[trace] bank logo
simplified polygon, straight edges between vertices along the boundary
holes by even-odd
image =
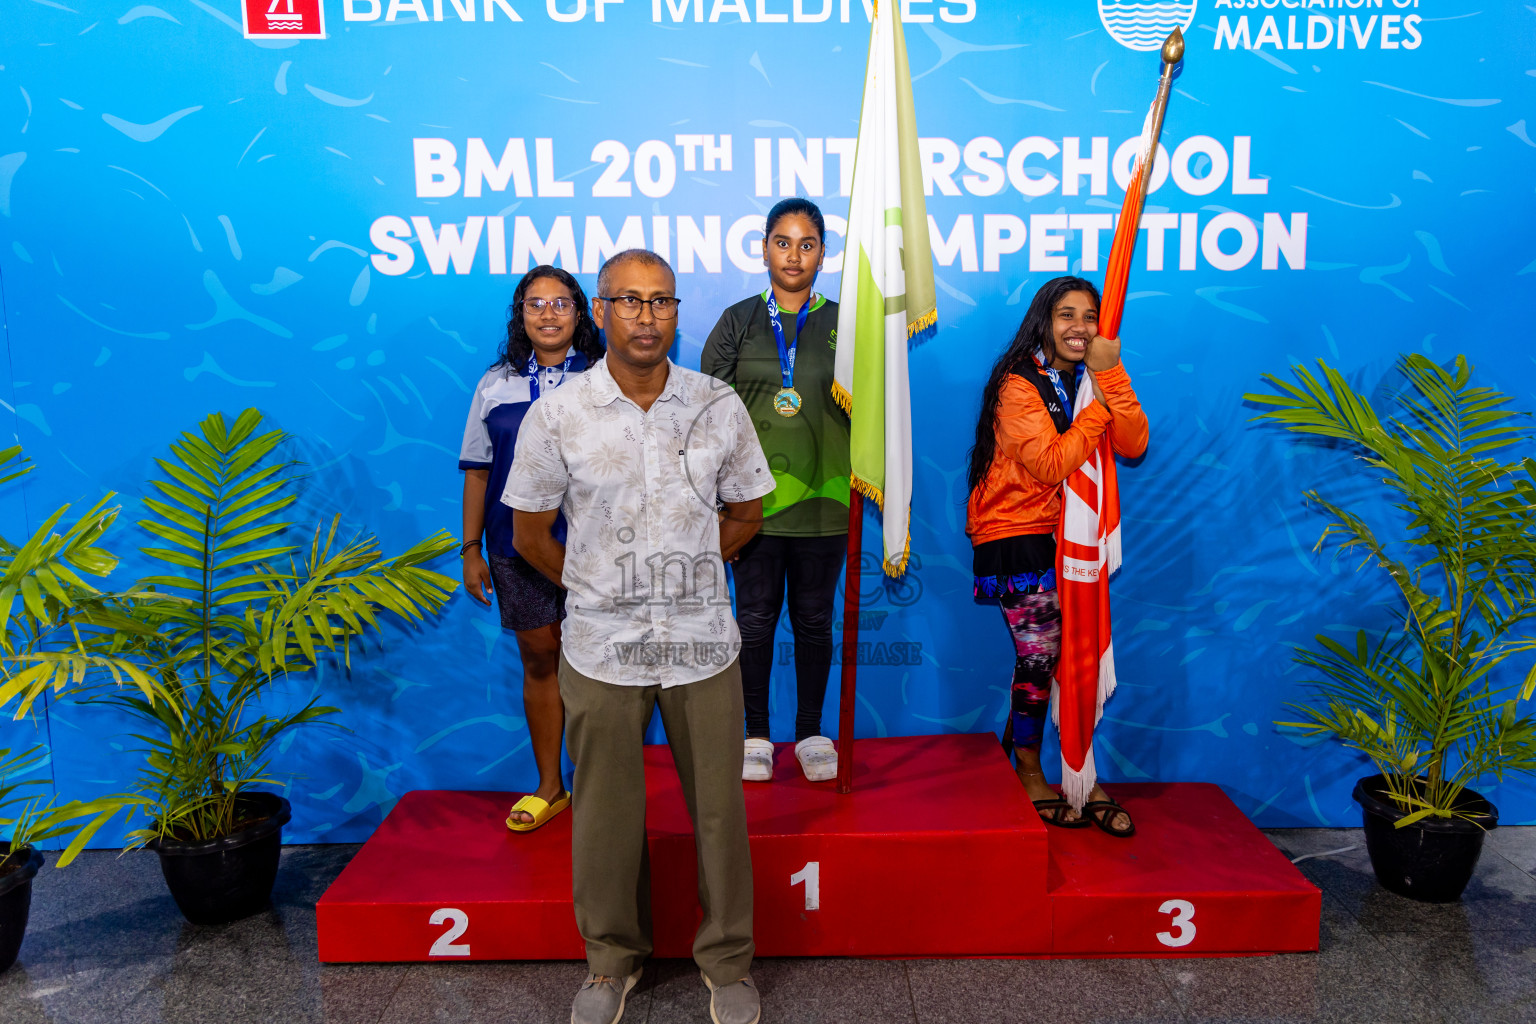
[[[242,11],[244,23],[244,35],[248,38],[325,38],[323,0],[242,0]]]
[[[1156,51],[1176,28],[1186,32],[1194,19],[1198,0],[1165,0],[1161,2],[1121,2],[1117,0],[1098,0],[1098,9],[1102,24],[1112,37],[1122,45],[1136,51]]]

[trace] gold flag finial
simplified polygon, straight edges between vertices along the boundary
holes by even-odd
[[[1183,58],[1185,43],[1180,29],[1175,28],[1165,41],[1161,50],[1161,56],[1164,64],[1176,64]]]

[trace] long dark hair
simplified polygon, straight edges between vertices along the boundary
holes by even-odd
[[[554,278],[566,287],[576,305],[575,313],[576,324],[572,339],[573,348],[584,356],[590,366],[603,356],[604,348],[591,315],[589,303],[584,291],[573,276],[563,269],[548,265],[540,265],[529,270],[518,283],[507,311],[506,339],[492,368],[509,366],[521,371],[534,351],[524,323],[522,303],[533,282],[546,277]]]
[[[967,477],[970,491],[974,491],[986,477],[996,453],[996,419],[1001,389],[1008,376],[1031,366],[1042,352],[1048,361],[1054,356],[1052,315],[1057,304],[1070,292],[1083,291],[1092,295],[1096,308],[1100,302],[1099,292],[1091,282],[1079,277],[1063,276],[1048,281],[1036,292],[1012,341],[994,365],[984,390]]]

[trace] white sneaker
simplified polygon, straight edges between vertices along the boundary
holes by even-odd
[[[837,776],[838,768],[837,754],[833,741],[827,737],[818,735],[799,741],[795,747],[795,753],[807,780],[814,782],[831,780]]]
[[[766,782],[772,780],[773,770],[774,746],[770,740],[759,738],[749,738],[745,740],[742,777],[744,781]]]

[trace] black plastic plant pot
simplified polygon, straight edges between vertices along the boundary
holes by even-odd
[[[0,877],[0,972],[7,970],[17,959],[28,922],[33,880],[45,861],[38,850],[28,848],[25,857],[20,858],[19,867],[13,860],[6,864]],[[0,861],[5,861],[10,850],[10,843],[0,842]]]
[[[1398,829],[1395,823],[1408,814],[1391,801],[1383,776],[1377,775],[1359,780],[1352,794],[1363,810],[1366,845],[1375,875],[1383,888],[1421,902],[1444,903],[1457,901],[1469,882],[1479,859],[1486,832],[1498,826],[1497,808],[1470,788],[1463,791],[1461,809],[1471,817],[1427,818]]]
[[[228,836],[202,841],[157,840],[148,845],[157,851],[165,880],[182,914],[192,923],[202,925],[222,924],[253,915],[268,906],[278,870],[283,826],[292,818],[289,801],[272,793],[256,792],[242,795],[236,819],[253,822]]]

